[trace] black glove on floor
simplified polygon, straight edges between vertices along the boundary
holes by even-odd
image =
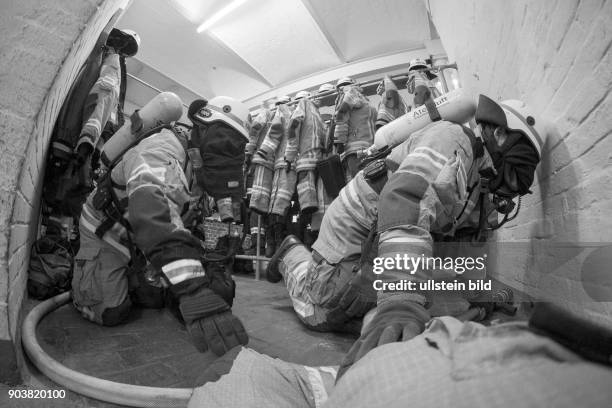
[[[249,339],[245,329],[240,320],[231,313],[231,308],[225,300],[207,287],[201,287],[196,289],[188,288],[185,293],[179,290],[178,297],[179,309],[188,331],[196,348],[201,352],[211,351],[219,357],[235,346],[247,344]]]

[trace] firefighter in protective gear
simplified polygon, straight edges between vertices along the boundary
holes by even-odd
[[[209,101],[197,100],[190,105],[188,116],[194,125],[193,134],[193,143],[198,146],[202,155],[202,167],[198,175],[198,182],[208,194],[216,200],[219,213],[223,222],[240,220],[240,212],[242,199],[244,195],[244,185],[243,166],[245,159],[245,149],[249,136],[246,126],[249,113],[245,105],[232,97],[218,96]]]
[[[413,103],[414,107],[418,107],[440,96],[440,93],[432,82],[437,77],[429,71],[419,71],[429,68],[425,62],[419,59],[411,60],[408,70],[408,78],[406,86],[408,93],[414,95]]]
[[[406,333],[419,333],[431,314],[442,315],[465,311],[467,301],[458,301],[454,304],[434,304],[435,310],[426,310],[426,297],[418,292],[376,293],[373,288],[372,261],[375,257],[392,258],[399,254],[407,254],[412,257],[431,256],[433,240],[451,239],[479,227],[479,188],[481,171],[498,172],[488,148],[484,148],[478,137],[461,125],[439,120],[414,133],[385,159],[385,167],[376,162],[362,170],[344,188],[325,214],[320,233],[311,253],[293,237],[288,237],[271,260],[267,271],[269,280],[277,281],[284,277],[296,314],[309,327],[316,330],[352,330],[363,315],[378,304],[377,314],[381,319],[373,319],[366,343],[359,343],[347,357],[346,368],[365,353],[365,347],[378,343],[372,339],[390,324],[389,334],[397,328],[406,328]],[[386,283],[404,279],[423,279],[422,272],[412,275],[404,270],[387,270],[380,276]],[[505,153],[523,152],[526,161],[534,157],[525,149],[527,138]],[[517,174],[536,170],[533,163],[523,166],[514,160],[513,172]],[[487,102],[482,102],[482,111],[486,109]],[[483,211],[488,214],[490,205]],[[394,315],[399,319],[395,326]]]
[[[549,130],[547,122],[522,102],[513,100],[497,103],[481,94],[475,118],[477,124],[476,137],[466,137],[459,126],[445,122],[437,122],[411,136],[399,149],[408,153],[381,192],[378,208],[378,258],[387,259],[406,254],[410,257],[432,257],[434,237],[460,235],[462,227],[473,228],[476,218],[478,231],[484,229],[483,220],[490,207],[483,205],[489,193],[509,198],[527,194],[533,181],[536,167],[540,160],[540,153]],[[345,358],[339,371],[340,376],[374,347],[387,343],[408,340],[422,332],[430,314],[425,308],[432,303],[433,293],[421,290],[407,291],[378,291],[376,309],[371,320]],[[408,272],[396,266],[386,270],[381,276],[383,282],[397,282],[405,279],[418,284],[432,277],[424,267]],[[488,191],[481,192],[475,199],[474,188],[488,185]],[[475,211],[476,202],[481,204]]]
[[[375,126],[377,129],[394,120],[408,111],[408,109],[401,96],[396,86],[389,76],[385,76],[385,77],[378,87],[377,92],[382,97],[378,107],[378,111]]]
[[[181,213],[191,199],[190,186],[193,177],[190,172],[185,173],[188,143],[182,132],[176,132],[167,125],[153,130],[137,144],[124,152],[108,170],[86,201],[80,220],[81,247],[75,258],[75,267],[72,285],[73,304],[85,318],[98,324],[110,326],[126,321],[133,302],[146,307],[163,307],[167,287],[168,297],[184,321],[196,347],[201,351],[210,350],[219,355],[236,345],[247,343],[248,338],[240,321],[232,315],[230,306],[233,299],[233,282],[204,270],[201,260],[202,248],[199,240],[186,229],[181,218]]]
[[[358,154],[365,150],[373,143],[375,130],[376,109],[370,105],[368,100],[359,87],[346,81],[341,80],[338,82],[339,92],[335,107],[335,117],[334,144],[341,157],[345,170],[345,174],[347,181],[354,177],[358,170]]]

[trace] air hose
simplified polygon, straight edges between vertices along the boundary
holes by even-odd
[[[25,318],[22,325],[22,344],[28,356],[35,366],[45,375],[58,384],[79,394],[105,402],[135,407],[186,407],[193,392],[192,388],[164,388],[132,385],[110,381],[87,375],[71,369],[59,363],[46,353],[39,344],[36,335],[36,327],[45,315],[66,304],[70,301],[70,292],[64,292],[39,304],[31,310]]]

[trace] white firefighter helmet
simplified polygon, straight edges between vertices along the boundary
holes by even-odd
[[[424,69],[428,67],[426,63],[422,59],[418,59],[418,58],[410,61],[408,71],[419,69]]]
[[[518,100],[506,100],[500,103],[500,105],[505,113],[508,129],[520,132],[528,138],[537,152],[541,160],[541,152],[545,142],[549,127],[547,122],[540,117],[536,116],[533,110],[522,101]]]
[[[193,120],[208,124],[219,122],[225,123],[237,131],[241,133],[244,137],[248,139],[248,133],[246,126],[249,112],[245,104],[234,98],[226,96],[216,96],[199,108],[197,112],[193,112]]]
[[[537,152],[540,159],[543,146],[545,142],[549,127],[548,123],[543,119],[535,115],[532,109],[523,102],[518,100],[508,100],[498,103],[484,95],[479,96],[478,106],[475,115],[475,119],[476,123],[489,123],[496,126],[500,126],[508,130],[520,132],[528,138]]]
[[[117,52],[124,56],[129,57],[136,55],[140,47],[141,41],[139,35],[135,31],[128,29],[120,29],[114,28],[109,35],[109,40],[107,43],[111,46],[116,49]]]
[[[343,86],[355,84],[355,82],[352,78],[348,77],[343,77],[338,80],[336,84],[336,88]]]
[[[294,100],[296,100],[296,101],[304,98],[308,98],[311,97],[311,92],[304,90],[297,92],[295,96],[294,95]]]
[[[324,84],[322,84],[318,89],[317,94],[321,94],[319,93],[334,91],[335,89],[335,88],[332,84],[326,83]]]
[[[290,102],[291,102],[291,98],[289,96],[285,95],[278,97],[274,104],[277,106],[282,104],[286,104]]]

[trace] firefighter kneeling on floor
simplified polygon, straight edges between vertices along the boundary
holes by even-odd
[[[182,103],[176,95],[164,91],[134,115],[107,143],[101,157],[107,171],[85,203],[80,221],[81,246],[76,258],[72,289],[73,304],[86,319],[105,326],[113,326],[126,321],[132,305],[159,308],[167,305],[184,321],[195,346],[202,352],[210,350],[219,356],[238,344],[247,344],[248,338],[241,321],[230,312],[236,286],[231,278],[204,268],[202,261],[203,250],[200,241],[185,228],[181,216],[191,198],[191,180],[195,180],[189,158],[193,153],[187,133],[179,131],[170,124],[182,116]],[[242,103],[230,97],[216,97],[207,103],[207,122],[219,125],[214,127],[245,134],[244,123],[248,111]]]
[[[427,294],[416,291],[376,292],[373,287],[372,263],[374,258],[431,257],[434,250],[433,241],[454,240],[463,231],[475,231],[476,236],[489,225],[487,216],[494,202],[506,202],[505,211],[511,206],[512,198],[529,193],[547,129],[542,121],[536,120],[524,103],[513,100],[499,104],[481,94],[475,118],[477,125],[475,132],[458,124],[442,120],[434,122],[411,134],[406,141],[394,148],[386,159],[371,162],[344,187],[325,213],[319,235],[310,252],[293,235],[286,238],[269,263],[267,277],[272,283],[284,279],[296,313],[309,328],[321,331],[359,331],[362,318],[369,310],[376,308],[375,317],[361,329],[361,337],[348,355],[347,366],[377,345],[409,338],[420,333],[432,314],[428,308],[432,303]],[[425,270],[409,271],[391,268],[376,277],[384,282],[412,281],[419,282],[429,279]],[[436,315],[454,315],[441,303]]]

